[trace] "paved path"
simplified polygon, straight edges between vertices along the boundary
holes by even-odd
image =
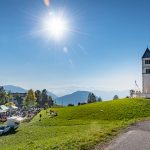
[[[105,148],[100,146],[96,147],[95,150],[150,150],[150,121],[146,121],[138,123],[137,124],[131,127],[124,133],[120,135],[115,139],[107,146]]]

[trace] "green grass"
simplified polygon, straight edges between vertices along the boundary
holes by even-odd
[[[42,117],[41,123],[39,120],[39,114],[33,118],[33,120],[29,123],[23,123],[17,131],[17,133],[6,136],[0,137],[0,150],[13,150],[22,149],[27,150],[25,149],[31,150],[35,149],[36,150],[47,149],[47,150],[51,149],[62,150],[81,150],[90,149],[98,143],[100,142],[104,142],[111,137],[117,134],[119,130],[126,127],[130,124],[138,120],[148,117],[150,117],[150,100],[136,99],[123,99],[119,100],[83,105],[83,106],[70,107],[58,108],[53,108],[53,110],[57,111],[58,115],[57,117],[51,118],[45,111],[41,111]]]

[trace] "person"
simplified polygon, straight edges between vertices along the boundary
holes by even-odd
[[[49,111],[50,115],[53,113],[53,110],[51,110]]]
[[[56,112],[52,110],[50,110],[50,116],[53,117],[57,116],[57,112]]]
[[[41,121],[42,115],[43,114],[40,114],[40,118],[39,121]]]

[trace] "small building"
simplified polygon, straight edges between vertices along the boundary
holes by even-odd
[[[18,97],[22,99],[26,99],[25,98],[27,94],[28,93],[12,93],[13,99],[10,101],[16,104],[17,105],[18,105],[17,98]]]
[[[18,96],[22,98],[26,97],[27,93],[12,93],[13,98],[14,97]]]

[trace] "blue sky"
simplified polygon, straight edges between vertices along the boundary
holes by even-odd
[[[58,95],[62,95],[77,90],[128,90],[134,88],[134,81],[136,80],[141,87],[141,57],[149,44],[150,46],[150,13],[149,9],[150,1],[146,0],[113,0],[73,0],[51,0],[51,4],[49,8],[45,6],[42,0],[0,0],[0,50],[1,54],[0,65],[1,70],[0,77],[1,85],[11,84],[21,86],[27,89],[31,88],[36,89],[41,89],[46,88]],[[60,10],[63,10],[71,28],[77,31],[70,32],[60,41],[56,41],[53,39],[49,39],[47,35],[38,31],[42,28],[41,21],[49,12],[56,12]],[[67,52],[63,50],[67,48]]]

